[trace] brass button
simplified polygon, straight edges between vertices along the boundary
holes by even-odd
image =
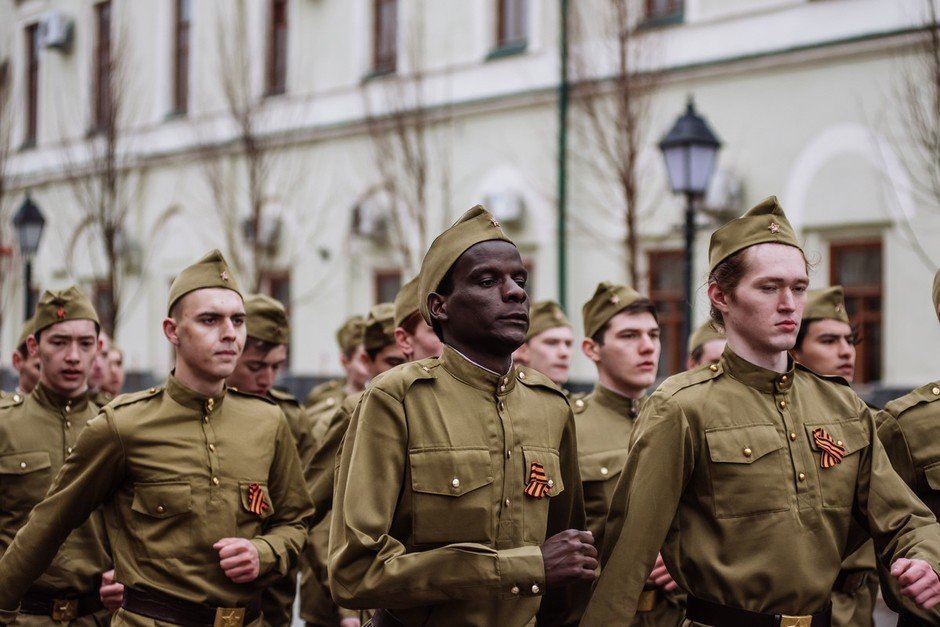
[[[20,395],[18,394],[14,394],[12,398],[13,402],[18,403],[21,399]]]
[[[795,441],[797,439],[797,435],[795,432],[791,432],[789,436],[791,441]]]
[[[507,450],[506,453],[506,455],[507,459],[511,458],[512,452],[511,450]]]
[[[540,593],[540,588],[537,584],[533,584],[531,588],[531,590],[532,594],[536,594],[536,595]]]
[[[519,595],[520,593],[520,589],[518,586],[514,585],[510,590],[511,594],[515,595]]]
[[[206,416],[203,417],[204,422],[207,423],[209,422],[209,418],[207,414]]]
[[[601,474],[606,476],[609,473],[609,469],[606,467],[602,467],[600,470]]]
[[[67,420],[65,423],[66,428],[70,428],[72,426],[71,421]]]
[[[328,406],[332,406],[334,405],[336,401],[335,399],[331,397],[326,400],[326,405]]]
[[[932,393],[935,395],[940,395],[940,387],[934,386],[932,389]]]
[[[70,413],[71,411],[71,406],[67,404],[64,409],[64,410],[66,413]]]
[[[780,379],[781,379],[782,382],[784,382],[788,381],[788,375],[781,375]]]
[[[520,371],[518,374],[518,377],[522,380],[526,379],[525,378],[525,373]]]
[[[800,472],[798,475],[798,478],[800,482],[804,482],[806,478],[806,476],[804,473]]]
[[[213,443],[208,444],[208,448],[211,452],[215,452],[216,450],[216,448]]]
[[[21,469],[25,469],[27,467],[27,463],[25,461],[20,463],[20,467]]]
[[[549,488],[553,488],[554,484],[553,480],[552,479],[548,479],[547,484]]]
[[[157,391],[155,387],[151,387],[149,390],[150,395],[151,394],[153,394]]]
[[[456,489],[457,488],[459,488],[460,484],[460,480],[456,477],[454,477],[451,483],[452,487]]]
[[[575,401],[575,405],[579,408],[583,407],[584,405],[584,404],[583,400],[579,399]]]
[[[220,483],[218,477],[213,477],[212,480],[213,485],[218,486]]]
[[[505,376],[502,382],[504,383],[502,384],[507,384],[509,380],[509,378]]]
[[[165,512],[165,508],[164,505],[160,504],[162,505],[158,505],[156,509],[157,513],[161,514]]]
[[[498,407],[500,411],[504,411],[505,407],[503,401],[499,401],[498,406]]]
[[[787,404],[785,400],[781,400],[779,403],[780,408],[786,408],[786,406]]]
[[[712,372],[717,372],[718,370],[718,366],[715,364],[711,364],[710,363],[709,368]]]
[[[505,385],[501,385],[499,388],[500,392],[505,392],[506,388],[506,386]]]
[[[843,441],[839,440],[837,442],[838,447],[839,446],[844,446]]]
[[[744,456],[748,458],[752,456],[752,450],[748,447],[744,447],[743,452]]]
[[[73,451],[73,447],[67,447],[67,453],[69,454]]]
[[[506,507],[510,507],[511,506],[511,502],[509,498],[506,498],[504,502]]]
[[[429,373],[430,370],[428,366],[422,366],[422,370],[427,373]]]

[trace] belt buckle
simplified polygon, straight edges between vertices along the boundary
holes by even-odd
[[[812,616],[795,616],[781,615],[780,627],[812,627]]]
[[[245,618],[245,608],[220,608],[216,609],[215,619],[213,625],[215,627],[243,627]]]
[[[68,622],[78,618],[79,599],[54,599],[52,606],[52,612],[51,616],[54,621],[59,622]]]

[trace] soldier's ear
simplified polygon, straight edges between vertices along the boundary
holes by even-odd
[[[173,317],[168,317],[164,319],[162,324],[164,335],[173,346],[178,346],[180,345],[177,322]]]
[[[596,341],[591,338],[584,338],[581,345],[582,351],[586,357],[595,363],[600,361],[599,347]]]
[[[729,312],[728,301],[728,295],[723,292],[716,282],[712,282],[708,284],[707,292],[710,300],[713,306],[723,314]]]
[[[38,342],[35,336],[31,334],[27,338],[26,345],[28,354],[33,357],[37,355],[39,351],[39,347]]]
[[[428,297],[428,309],[432,320],[440,323],[448,321],[447,306],[448,297],[437,293],[431,293]]]

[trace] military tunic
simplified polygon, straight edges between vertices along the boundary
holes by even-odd
[[[53,557],[60,542],[101,503],[113,553],[117,581],[132,589],[166,594],[186,601],[226,607],[243,606],[258,598],[263,587],[285,575],[294,562],[305,539],[305,520],[312,512],[296,451],[286,422],[275,404],[230,390],[210,399],[185,387],[171,376],[164,387],[118,398],[88,423],[48,494],[0,562],[0,621],[9,620],[20,596]],[[226,577],[213,544],[223,537],[248,537],[259,552],[261,576],[250,584],[236,584]],[[112,624],[154,626],[162,623],[119,609]],[[253,483],[261,487],[265,507],[260,514],[252,512],[248,493]]]
[[[24,397],[16,394],[0,403],[0,555],[6,552],[18,530],[25,524],[31,511],[43,498],[86,425],[98,412],[98,408],[83,395],[74,399],[63,398],[39,383],[30,395]],[[111,568],[111,560],[101,510],[93,512],[83,524],[70,533],[48,566],[27,583],[35,591],[58,598],[97,594],[101,574]],[[96,625],[107,621],[109,613],[103,609],[72,621],[72,625]],[[53,620],[48,616],[20,615],[17,624],[47,625]]]
[[[514,366],[503,375],[481,368],[446,345],[441,357],[403,364],[374,379],[355,411],[342,450],[336,485],[330,541],[330,587],[339,604],[355,608],[385,608],[405,626],[520,626],[533,624],[545,591],[545,575],[540,546],[547,537],[569,528],[584,529],[583,503],[573,416],[563,394],[545,377],[532,369]],[[525,493],[537,463],[543,466],[549,491],[540,499]],[[565,608],[553,605],[565,594],[554,590],[545,596],[545,626],[557,621]]]
[[[346,378],[339,378],[322,383],[314,387],[308,394],[304,403],[305,407],[310,408],[324,401],[332,397],[334,405],[340,403],[346,395],[345,388],[346,382]]]
[[[835,384],[799,366],[781,374],[750,364],[727,348],[718,365],[705,366],[667,379],[645,404],[611,509],[600,579],[584,617],[585,625],[621,624],[634,615],[638,599],[660,546],[667,566],[681,588],[706,601],[757,612],[807,615],[824,609],[848,547],[851,517],[869,530],[879,551],[890,561],[900,557],[921,558],[937,568],[940,563],[940,526],[893,470],[876,435],[873,414],[848,386]],[[844,448],[842,463],[823,469],[820,449],[812,432],[819,427]]]

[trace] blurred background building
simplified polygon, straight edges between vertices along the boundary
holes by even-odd
[[[777,194],[806,244],[814,287],[843,283],[852,316],[863,334],[857,377],[876,398],[939,376],[940,329],[930,305],[930,281],[940,261],[940,59],[935,0],[121,0],[0,0],[0,351],[6,368],[22,323],[26,294],[77,282],[88,290],[125,354],[137,385],[165,377],[171,352],[159,328],[173,275],[213,246],[224,250],[245,289],[268,292],[286,303],[293,321],[289,385],[298,392],[339,371],[333,332],[347,316],[394,297],[399,285],[415,273],[429,240],[470,206],[485,203],[513,236],[530,267],[532,297],[561,299],[578,330],[581,306],[602,279],[632,283],[660,304],[664,334],[661,376],[681,369],[685,198],[671,192],[659,143],[690,100],[722,143],[706,193],[693,198],[696,236],[692,258],[695,322],[705,320],[708,233],[768,195]],[[46,222],[36,255],[21,250],[13,217],[27,203],[39,209]],[[579,353],[572,376],[585,382],[594,373]]]

